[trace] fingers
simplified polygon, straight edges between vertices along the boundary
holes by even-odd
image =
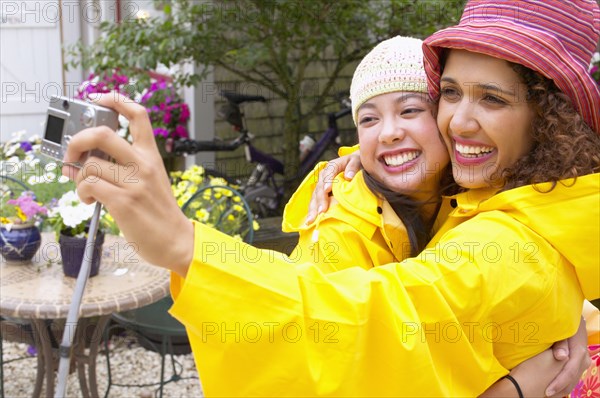
[[[134,155],[134,151],[131,145],[127,141],[120,137],[112,130],[106,126],[99,126],[86,129],[81,131],[72,138],[67,147],[64,159],[64,163],[79,163],[83,155],[93,149],[97,149],[113,157],[118,163],[127,163]]]
[[[362,167],[359,156],[356,156],[350,155],[350,159],[344,171],[344,176],[346,179],[351,180],[361,168]]]
[[[309,204],[308,214],[305,221],[308,224],[314,221],[319,214],[328,210],[330,198],[329,195],[332,189],[332,184],[335,178],[342,168],[338,164],[339,158],[332,161],[328,162],[326,166],[319,172],[318,179],[311,197],[311,200]]]
[[[561,361],[567,359],[569,355],[569,351],[568,342],[567,340],[564,340],[557,342],[553,345],[552,349],[553,353],[555,359]]]
[[[580,378],[582,373],[589,365],[591,361],[586,351],[585,355],[579,350],[574,350],[579,353],[573,353],[565,365],[563,369],[553,381],[549,385],[546,390],[546,396],[559,398],[568,395],[575,387]]]
[[[314,190],[312,194],[307,216],[304,223],[308,224],[312,223],[316,218],[319,213],[321,212],[321,208],[318,206],[320,206],[316,198],[318,190]]]
[[[117,200],[121,195],[121,189],[116,185],[105,180],[88,177],[80,181],[77,186],[77,193],[80,199],[84,203],[89,204],[97,201],[103,204],[114,218],[116,216],[110,210],[111,200]]]
[[[90,157],[83,165],[80,169],[76,169],[76,174],[73,178],[77,185],[83,182],[89,183],[93,183],[98,180],[103,180],[111,184],[123,187],[129,184],[136,184],[140,182],[140,166],[138,163],[130,162],[126,164],[120,164],[111,162],[107,160],[95,157]]]
[[[146,109],[141,105],[131,99],[116,92],[112,92],[107,94],[98,94],[93,97],[93,101],[99,105],[113,109],[129,120],[129,130],[132,135],[135,144],[143,148],[149,148],[156,147],[153,131]]]
[[[566,395],[571,392],[579,380],[583,372],[591,364],[587,348],[587,337],[585,320],[582,318],[577,332],[572,338],[555,343],[553,349],[555,358],[557,358],[557,351],[565,350],[568,359],[563,369],[553,381],[548,386],[546,390],[546,395],[549,396],[561,397]]]

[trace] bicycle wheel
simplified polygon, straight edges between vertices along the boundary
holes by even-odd
[[[242,194],[236,190],[228,186],[222,185],[206,185],[199,188],[194,194],[182,207],[183,212],[187,217],[209,225],[226,234],[239,237],[247,243],[252,243],[254,236],[254,216]]]

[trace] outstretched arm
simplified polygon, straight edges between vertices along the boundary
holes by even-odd
[[[129,127],[133,138],[132,145],[106,126],[93,127],[76,134],[70,142],[64,160],[63,174],[75,180],[80,198],[86,203],[101,202],[113,217],[128,241],[136,245],[139,254],[151,263],[169,268],[181,275],[185,275],[193,256],[194,232],[192,224],[180,210],[172,193],[167,174],[157,148],[151,125],[145,108],[129,99],[116,93],[100,95],[95,99],[97,104],[114,109],[130,121]],[[80,169],[71,164],[78,162],[82,154],[97,148],[111,155],[115,159],[115,163],[91,156]]]

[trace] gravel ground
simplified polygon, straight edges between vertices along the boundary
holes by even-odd
[[[134,338],[125,336],[116,336],[111,339],[110,346],[110,363],[113,382],[109,392],[109,397],[122,398],[145,398],[158,397],[158,385],[139,387],[120,387],[113,384],[148,384],[157,383],[160,379],[160,364],[161,358],[159,354],[148,350],[138,345]],[[26,344],[14,343],[3,341],[4,376],[4,397],[9,398],[32,397],[36,373],[37,361],[35,357],[28,354],[28,348]],[[175,356],[176,368],[182,379],[177,381],[167,383],[163,389],[163,397],[203,397],[192,354]],[[104,351],[100,351],[97,360],[97,372],[98,388],[100,397],[104,396],[108,382],[106,361]],[[69,375],[67,387],[67,397],[82,397],[76,372]],[[169,380],[173,373],[170,359],[168,355],[165,364],[165,380]],[[43,388],[42,397],[46,393]]]

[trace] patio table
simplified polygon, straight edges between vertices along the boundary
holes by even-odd
[[[80,317],[76,330],[72,330],[74,325],[64,325],[64,332],[75,333],[72,349],[72,364],[77,369],[80,386],[84,397],[97,397],[96,360],[104,329],[113,313],[134,309],[156,302],[169,294],[169,271],[152,265],[137,256],[135,246],[116,236],[106,235],[99,274],[89,279],[81,302]],[[50,329],[50,320],[63,320],[67,318],[76,279],[65,276],[60,263],[60,250],[53,233],[42,233],[42,246],[32,261],[26,264],[13,264],[3,261],[0,267],[0,316],[30,322],[38,351],[38,367],[33,397],[39,397],[45,377],[46,383],[46,396],[54,397],[54,372],[58,362],[56,337]],[[86,344],[89,349],[85,354]],[[59,343],[62,336],[58,336]]]

